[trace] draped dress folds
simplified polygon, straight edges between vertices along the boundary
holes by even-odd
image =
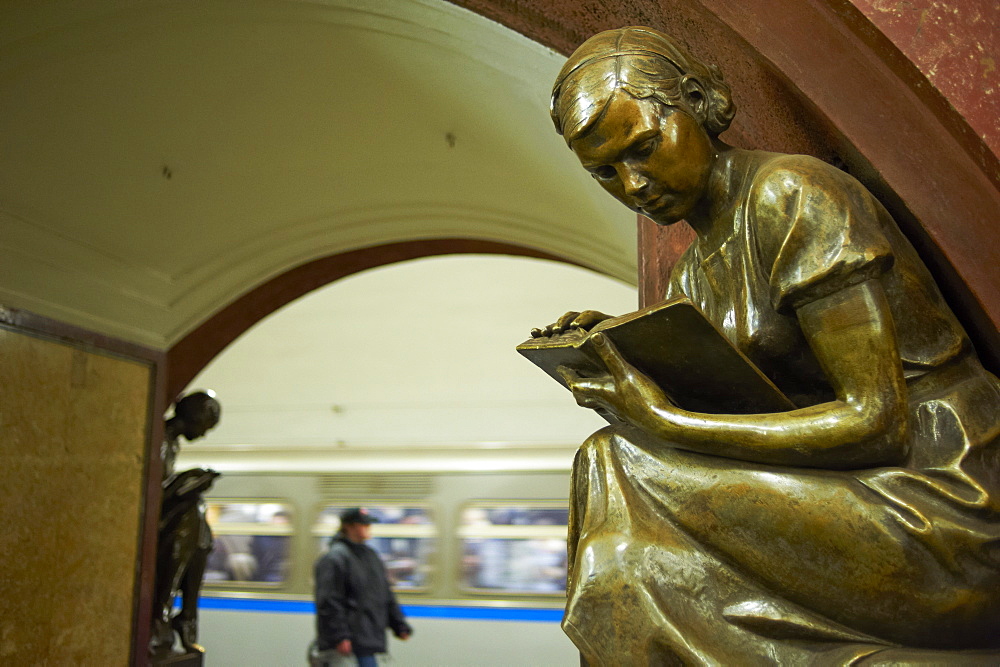
[[[966,337],[919,258],[881,205],[849,175],[809,157],[744,151],[736,164],[742,179],[730,236],[718,250],[704,257],[694,242],[674,269],[667,297],[686,295],[801,408],[836,398],[799,326],[795,309],[867,279],[881,281],[892,314],[907,391],[906,461],[897,466],[845,471],[767,465],[685,451],[626,424],[607,427],[584,442],[575,460],[571,500],[569,597],[563,626],[590,664],[831,664],[938,660],[995,663],[1000,656],[1000,381],[982,368]]]

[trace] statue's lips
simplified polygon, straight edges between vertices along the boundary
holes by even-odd
[[[662,208],[668,201],[667,195],[659,195],[659,196],[640,204],[638,208],[641,213],[648,215],[658,209]]]

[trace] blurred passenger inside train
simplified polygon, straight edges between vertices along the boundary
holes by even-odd
[[[290,539],[292,531],[290,514],[282,504],[268,503],[215,502],[208,505],[207,519],[215,535],[214,547],[208,559],[204,577],[207,582],[255,582],[276,584],[284,581],[288,570]]]
[[[215,534],[214,546],[206,568],[205,579],[209,581],[257,581],[258,564],[252,548],[253,535],[245,534],[235,534],[221,531],[225,526],[233,524],[251,524],[256,522],[257,518],[254,514],[255,506],[241,503],[227,503],[209,506],[210,511],[207,518]]]
[[[256,564],[256,571],[255,580],[272,583],[284,581],[288,563],[288,536],[283,534],[262,534],[251,537],[250,549]],[[283,510],[279,510],[271,515],[269,523],[275,525],[288,525],[290,521],[289,513]]]
[[[371,536],[371,526],[377,519],[364,508],[350,508],[340,515],[340,531],[331,539],[329,550],[317,560],[315,567],[317,628],[316,650],[310,650],[310,662],[316,667],[331,667],[344,656],[354,656],[359,667],[377,666],[376,654],[386,653],[386,629],[390,628],[399,639],[406,640],[413,633],[391,589],[383,562],[376,551],[364,544]]]
[[[565,590],[566,576],[566,543],[564,538],[539,537],[535,538],[477,537],[464,540],[462,579],[467,588],[518,593],[560,593]],[[487,529],[497,526],[566,526],[568,522],[568,510],[564,508],[534,508],[505,506],[494,508],[467,507],[463,513],[463,524],[470,529]]]

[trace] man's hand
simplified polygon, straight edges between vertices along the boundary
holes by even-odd
[[[397,635],[397,636],[400,640],[405,641],[410,637],[410,633],[408,632],[403,632]]]
[[[337,644],[336,649],[337,652],[345,656],[349,656],[353,653],[351,640],[345,639]]]

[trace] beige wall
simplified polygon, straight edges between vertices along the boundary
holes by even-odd
[[[151,368],[147,365],[0,328],[0,645],[0,665],[71,664],[122,665],[128,663],[131,644],[136,570],[149,409]]]

